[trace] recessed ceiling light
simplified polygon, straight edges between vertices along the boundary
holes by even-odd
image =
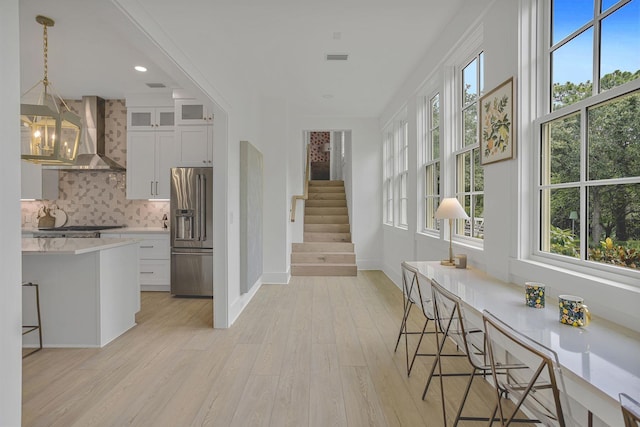
[[[147,68],[143,66],[139,66],[139,65],[134,67],[135,70],[141,72],[146,72],[147,70]]]
[[[333,39],[336,40],[340,40],[341,38],[342,33],[340,32],[333,32]]]
[[[332,99],[333,97],[333,95],[331,94],[325,94],[321,96],[325,99]]]

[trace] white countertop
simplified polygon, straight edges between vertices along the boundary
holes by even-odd
[[[170,230],[160,227],[126,227],[122,228],[103,230],[100,231],[101,234],[168,234]]]
[[[22,255],[39,254],[70,254],[74,255],[87,253],[109,249],[132,244],[138,244],[141,239],[127,239],[121,238],[117,239],[109,238],[105,239],[99,238],[22,238]]]
[[[122,228],[102,230],[98,231],[102,234],[169,234],[169,228],[155,227],[125,227]],[[27,234],[34,233],[40,231],[37,227],[23,227],[21,230],[22,234]]]
[[[597,405],[606,394],[616,420],[619,410],[618,393],[624,392],[636,399],[640,399],[640,334],[632,330],[605,320],[595,315],[588,326],[581,328],[564,325],[559,322],[559,312],[557,300],[547,296],[545,309],[530,308],[525,305],[524,284],[520,286],[503,282],[473,268],[461,269],[441,266],[439,262],[420,261],[407,263],[416,267],[421,275],[427,278],[433,278],[462,299],[468,320],[481,327],[481,312],[486,309],[526,335],[552,349],[557,353],[565,375],[565,381],[568,379],[580,385],[583,392],[590,386],[601,399],[596,399],[594,404],[587,399],[581,403],[598,415]],[[615,421],[609,420],[611,425],[616,425]]]

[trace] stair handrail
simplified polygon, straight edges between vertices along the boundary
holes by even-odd
[[[306,149],[306,159],[305,172],[303,180],[303,185],[304,191],[302,195],[293,195],[292,198],[290,213],[290,221],[295,223],[296,213],[296,206],[298,200],[308,200],[308,190],[310,178],[310,165],[311,161],[310,144],[307,144]]]

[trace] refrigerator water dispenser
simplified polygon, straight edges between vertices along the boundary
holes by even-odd
[[[177,209],[175,215],[175,240],[192,240],[195,238],[194,231],[194,221],[195,219],[194,210],[190,209]]]

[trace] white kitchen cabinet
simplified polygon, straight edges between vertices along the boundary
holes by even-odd
[[[175,111],[172,100],[165,95],[153,96],[127,97],[127,199],[166,199],[170,198],[169,179],[170,167],[178,166],[179,152],[176,144],[174,128],[175,122]]]
[[[176,125],[200,125],[213,123],[213,113],[205,104],[194,99],[176,99],[175,103],[176,119]]]
[[[177,165],[179,160],[179,154],[174,131],[135,131],[127,133],[127,199],[168,199],[170,195],[170,168]]]
[[[100,237],[117,238],[124,238],[141,239],[139,246],[139,261],[140,287],[142,291],[170,291],[170,242],[168,233],[142,233],[138,234],[130,233],[123,233],[119,234],[111,233],[102,233]]]
[[[169,233],[155,235],[151,234],[137,235],[135,237],[144,239],[140,244],[140,277],[141,289],[147,291],[170,291],[170,248]]]
[[[127,131],[142,130],[172,130],[175,123],[175,113],[173,107],[132,107],[127,109]]]
[[[58,170],[43,169],[42,165],[22,160],[21,163],[21,199],[36,199],[55,200],[58,198],[59,178]]]
[[[213,124],[206,124],[208,125],[176,126],[176,141],[178,148],[179,162],[180,166],[212,166],[213,160]]]

